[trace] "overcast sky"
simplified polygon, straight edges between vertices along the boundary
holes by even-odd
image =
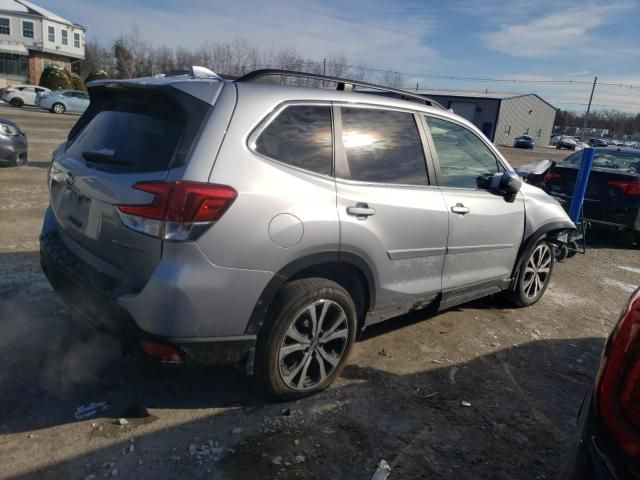
[[[273,1],[253,0],[138,0],[134,3],[122,0],[36,0],[45,8],[88,27],[88,37],[110,42],[135,25],[154,45],[197,46],[205,42],[225,41],[242,38],[263,47],[293,47],[303,56],[320,60],[327,55],[343,53],[353,62],[406,73],[407,86],[420,82],[421,87],[539,93],[553,105],[580,111],[588,99],[590,86],[484,82],[420,78],[426,74],[505,79],[557,79],[591,81],[596,74],[602,82],[632,84],[638,88],[597,87],[594,103],[640,113],[640,0],[625,0],[602,2],[551,0],[432,0],[383,2],[378,0]]]

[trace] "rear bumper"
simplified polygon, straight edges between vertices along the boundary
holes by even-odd
[[[118,335],[129,345],[139,345],[139,340],[149,340],[174,346],[181,352],[185,362],[199,364],[233,364],[247,358],[251,361],[256,340],[254,335],[210,337],[176,337],[156,334],[142,329],[130,313],[119,302],[119,298],[135,296],[139,293],[118,283],[95,270],[76,256],[64,245],[56,231],[43,234],[40,239],[40,252],[42,269],[54,289],[77,315],[95,327],[105,329]],[[181,321],[178,317],[173,321]]]
[[[608,203],[591,200],[586,198],[583,205],[584,215],[584,219],[598,225],[621,229],[627,229],[640,231],[640,201],[633,201],[623,204]],[[553,191],[548,191],[549,194],[560,201],[564,208],[568,211],[573,196]]]

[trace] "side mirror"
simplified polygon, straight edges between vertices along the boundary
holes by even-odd
[[[480,175],[477,179],[477,183],[479,188],[490,190],[504,197],[505,201],[510,203],[514,202],[517,194],[520,190],[522,185],[522,179],[517,174],[510,172],[498,172],[500,173]]]
[[[516,174],[509,172],[505,172],[497,175],[501,175],[499,182],[498,191],[504,196],[505,200],[510,203],[514,202],[517,194],[520,190],[522,185],[522,179]]]

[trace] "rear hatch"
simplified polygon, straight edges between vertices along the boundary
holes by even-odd
[[[185,165],[204,119],[212,106],[168,85],[150,87],[133,84],[111,83],[90,88],[91,105],[70,132],[68,142],[57,150],[52,161],[50,180],[51,205],[57,221],[62,241],[82,259],[98,270],[135,289],[142,288],[160,260],[162,251],[162,239],[124,227],[117,209],[118,205],[153,203],[155,195],[132,188],[137,182],[164,181],[170,170]]]

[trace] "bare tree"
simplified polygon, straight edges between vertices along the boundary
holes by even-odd
[[[153,58],[153,69],[155,73],[164,73],[169,72],[176,69],[176,61],[174,51],[166,46],[162,46],[153,50],[152,54]]]
[[[103,71],[110,75],[114,74],[113,70],[114,64],[113,50],[107,47],[95,40],[89,40],[85,45],[85,57],[78,65],[78,72],[82,79],[86,79],[90,75],[98,71]]]
[[[378,76],[378,83],[385,86],[393,88],[401,88],[404,82],[402,74],[398,72],[390,71],[382,71]]]

